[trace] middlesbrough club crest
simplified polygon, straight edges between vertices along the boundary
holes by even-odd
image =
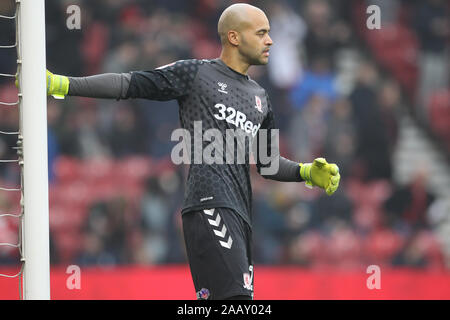
[[[243,280],[244,284],[243,286],[245,289],[253,291],[253,266],[249,266],[249,273],[243,273]]]
[[[255,100],[256,104],[255,107],[258,111],[262,113],[263,112],[262,109],[262,103],[260,97],[256,96],[255,95]]]

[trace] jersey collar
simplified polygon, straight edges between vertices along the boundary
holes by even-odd
[[[240,73],[234,70],[224,63],[220,58],[215,58],[217,59],[213,59],[212,62],[219,64],[225,72],[226,73],[230,76],[238,80],[250,80],[250,78],[248,75]]]

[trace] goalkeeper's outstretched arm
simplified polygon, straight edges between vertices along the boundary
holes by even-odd
[[[170,64],[148,71],[133,71],[125,73],[107,73],[83,77],[72,77],[54,74],[47,70],[47,94],[57,98],[64,98],[66,95],[108,99],[118,99],[138,98],[162,101],[166,101],[175,99],[179,99],[190,93],[192,84],[195,77],[203,60],[192,59],[190,60],[180,60]]]
[[[108,73],[84,77],[70,77],[61,75],[57,75],[47,71],[47,94],[60,99],[66,96],[77,96],[107,99],[126,99],[131,79],[131,73]]]
[[[122,73],[118,74],[114,73],[107,73],[85,77],[69,77],[70,84],[68,92],[68,96],[79,96],[95,98],[112,99],[126,99],[131,79],[131,73]]]

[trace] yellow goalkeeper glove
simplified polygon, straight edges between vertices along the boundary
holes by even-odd
[[[57,99],[64,99],[67,94],[69,90],[69,81],[68,77],[59,75],[56,75],[46,70],[47,96],[50,95]],[[16,77],[15,84],[18,89],[19,87],[18,75],[16,73],[15,79]]]
[[[59,99],[64,99],[67,94],[69,90],[69,80],[67,76],[57,75],[56,75],[52,73],[47,70],[46,73],[47,91],[47,95],[52,95],[54,98]]]
[[[300,175],[305,181],[306,186],[310,187],[317,186],[325,190],[328,195],[332,195],[337,189],[339,185],[340,178],[339,169],[336,164],[330,164],[323,158],[317,158],[311,163],[305,163],[307,164],[300,163]]]

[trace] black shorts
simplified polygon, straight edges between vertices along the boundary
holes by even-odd
[[[196,292],[197,299],[208,299],[221,300],[240,295],[253,296],[253,265],[251,251],[251,228],[240,216],[231,209],[225,208],[212,208],[184,213],[182,217],[184,238],[191,272]]]

